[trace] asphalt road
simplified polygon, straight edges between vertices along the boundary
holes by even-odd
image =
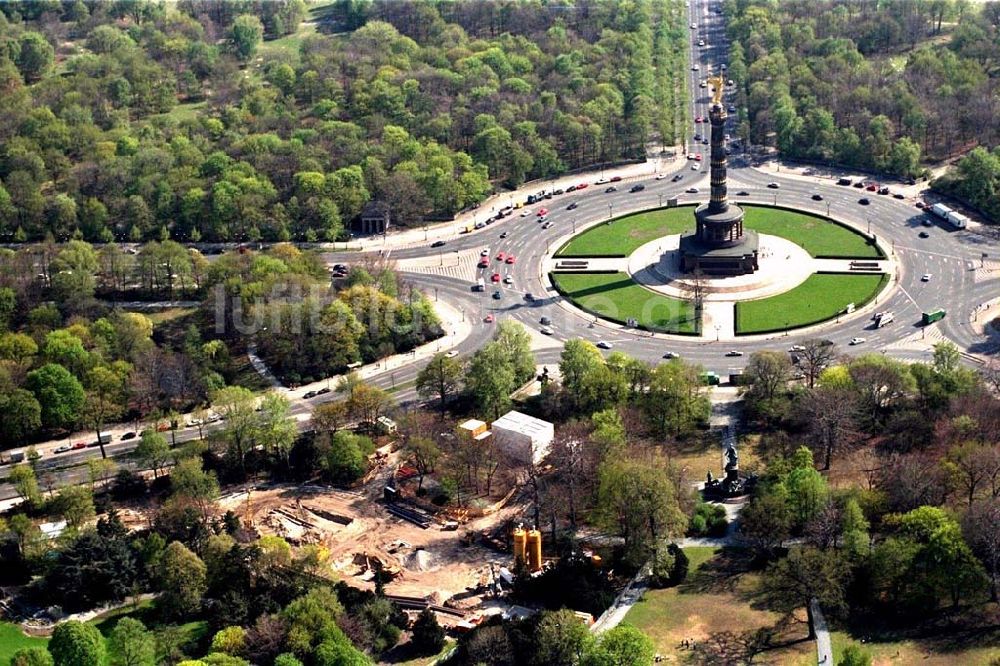
[[[722,375],[745,365],[751,351],[784,350],[809,338],[822,337],[837,343],[842,351],[881,352],[910,361],[929,359],[929,353],[900,342],[915,335],[951,339],[966,353],[994,353],[998,350],[970,326],[977,306],[1000,294],[1000,280],[978,268],[983,252],[996,256],[996,241],[970,231],[956,231],[915,207],[913,200],[902,200],[837,185],[830,178],[815,178],[815,182],[756,169],[741,161],[729,166],[729,189],[731,200],[788,206],[826,215],[876,235],[899,263],[896,285],[877,309],[894,311],[895,323],[876,330],[867,316],[846,317],[840,322],[825,325],[819,330],[719,342],[675,336],[659,336],[605,324],[565,304],[542,273],[543,259],[576,230],[628,211],[661,206],[668,198],[677,197],[680,204],[700,203],[708,197],[707,164],[694,172],[688,160],[679,160],[657,180],[651,175],[616,183],[620,191],[605,194],[606,183],[597,183],[593,174],[581,175],[578,182],[591,185],[583,191],[562,195],[530,207],[530,214],[522,217],[520,211],[474,234],[457,234],[438,249],[425,242],[395,247],[391,234],[385,241],[391,257],[405,267],[409,260],[424,258],[426,263],[458,267],[434,273],[401,271],[405,279],[435,298],[449,303],[475,322],[471,333],[453,347],[463,356],[472,353],[490,339],[496,324],[482,322],[486,315],[518,321],[537,333],[541,317],[549,318],[554,334],[547,338],[536,333],[538,364],[558,364],[561,343],[574,337],[608,342],[616,349],[646,361],[658,362],[668,350]],[[699,87],[701,79],[724,62],[726,50],[722,18],[709,11],[708,3],[690,3],[692,65],[698,63],[698,72],[691,70],[693,117],[707,117],[711,89]],[[61,469],[100,455],[98,448],[51,455],[51,443],[39,463],[40,476],[51,473],[57,483],[86,481],[86,467]],[[396,401],[406,405],[418,400],[412,384],[426,359],[371,376],[367,381],[393,392]],[[296,391],[291,394],[292,414],[305,429],[314,405],[338,397],[333,393],[306,400]],[[120,435],[131,428],[125,424],[109,429],[116,435],[108,453],[117,457],[132,451],[137,441],[120,441]],[[474,268],[480,250],[488,246],[492,258],[500,252],[517,257],[513,265],[492,260],[486,270]],[[921,312],[944,306],[949,315],[929,328],[919,326]],[[357,261],[357,253],[336,252],[325,256],[329,264]],[[542,207],[548,208],[552,227],[544,230],[535,213]],[[196,427],[176,432],[178,443],[199,436]],[[493,271],[511,279],[512,285],[489,283]],[[483,277],[488,284],[485,293],[472,291],[475,277]],[[1,484],[0,500],[15,495],[9,484]],[[849,348],[848,343],[855,335],[868,339],[863,345]],[[629,194],[630,185],[642,182],[646,190]],[[728,350],[744,351],[744,357],[726,357]],[[685,188],[699,187],[699,194],[684,194]],[[542,186],[517,193],[520,199]],[[704,148],[691,139],[693,153]],[[868,197],[870,206],[859,205],[860,197]],[[929,282],[920,280],[925,272],[933,275]],[[491,296],[496,289],[503,295],[498,301]],[[523,296],[529,291],[535,299],[529,303]],[[683,177],[678,183],[670,180],[676,173]],[[919,231],[927,231],[930,238],[919,238]],[[745,197],[733,196],[741,190],[750,193]],[[706,40],[706,47],[696,46],[699,39]],[[695,126],[707,133],[708,124]],[[773,181],[780,189],[766,187]]]

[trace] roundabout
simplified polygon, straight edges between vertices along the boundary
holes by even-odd
[[[693,227],[693,206],[649,210],[598,223],[569,238],[554,255],[546,259],[543,270],[562,296],[589,315],[653,333],[731,339],[740,336],[802,328],[857,312],[889,285],[896,266],[873,239],[844,224],[807,213],[759,205],[746,207],[746,225],[754,237],[756,271],[735,275],[707,275],[684,269],[683,226]]]

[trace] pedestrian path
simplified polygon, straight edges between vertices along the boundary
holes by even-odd
[[[810,606],[813,618],[813,625],[816,636],[817,652],[817,663],[822,666],[828,665],[832,666],[833,662],[832,643],[825,618],[818,602],[815,598],[810,601]]]

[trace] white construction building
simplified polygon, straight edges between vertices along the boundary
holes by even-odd
[[[515,411],[510,411],[492,423],[491,429],[496,446],[513,460],[526,464],[530,463],[537,464],[548,454],[554,437],[554,427],[552,423]]]

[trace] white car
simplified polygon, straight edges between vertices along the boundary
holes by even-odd
[[[699,163],[695,163],[691,165],[691,170],[694,171],[699,171],[700,167]]]
[[[660,173],[656,175],[655,180],[662,180],[666,178],[666,174]]]
[[[540,328],[540,332],[545,335],[553,335],[554,332],[552,328],[546,326],[542,326],[544,327]]]
[[[54,450],[54,454],[58,454],[70,451],[73,448],[69,445],[62,445],[58,447]]]
[[[927,274],[923,274],[921,278],[921,281],[925,282],[929,282],[932,278],[932,274],[928,273]]]
[[[507,276],[503,279],[503,283],[507,285],[512,285],[513,281],[511,276]]]
[[[807,349],[802,345],[794,345],[790,347],[789,352],[803,352]]]
[[[532,211],[529,209],[524,209],[521,214],[520,216],[523,217],[527,217],[531,215]]]
[[[700,70],[700,66],[698,64],[694,64],[691,69],[693,71],[698,71]]]
[[[690,187],[685,190],[685,193],[690,194],[695,194],[699,193],[699,189],[695,187]]]
[[[857,345],[866,342],[866,338],[862,337],[853,337],[850,341],[849,345]]]
[[[490,248],[485,248],[481,250],[480,255],[481,257],[485,257],[489,256],[490,252]]]
[[[705,41],[703,40],[699,40],[698,42],[698,46],[700,47],[704,47],[705,45]]]
[[[669,359],[667,360],[676,359],[680,357],[681,356],[677,353],[672,351],[667,351],[663,356],[664,359]]]
[[[612,349],[612,345],[609,342],[601,340],[596,343],[596,346],[601,349],[608,350]]]
[[[453,358],[457,356],[459,352],[456,350],[450,350],[445,354],[446,358]]]
[[[697,29],[697,24],[695,23],[691,23],[690,26],[691,29]],[[688,6],[687,4],[686,6]]]

